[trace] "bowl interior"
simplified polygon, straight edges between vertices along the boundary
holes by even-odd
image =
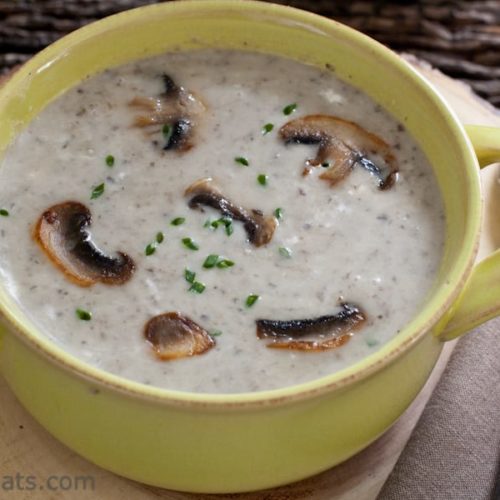
[[[25,318],[0,284],[0,305],[6,316],[34,342],[57,358],[89,375],[118,382],[127,389],[165,395],[215,401],[256,399],[303,392],[344,382],[352,375],[368,374],[382,360],[389,360],[439,321],[453,303],[472,263],[478,239],[480,216],[480,195],[476,160],[469,142],[453,114],[422,78],[407,64],[381,45],[349,28],[318,16],[293,9],[265,3],[222,1],[175,2],[151,6],[123,13],[78,30],[46,49],[17,72],[0,93],[0,114],[2,121],[0,132],[0,156],[18,132],[49,102],[84,78],[106,68],[171,50],[192,50],[215,47],[272,53],[333,70],[337,76],[367,93],[405,125],[427,155],[434,169],[444,201],[447,219],[447,234],[445,252],[437,279],[421,311],[398,336],[370,357],[336,374],[299,386],[250,395],[226,396],[190,395],[146,387],[126,381],[84,365],[45,340]]]

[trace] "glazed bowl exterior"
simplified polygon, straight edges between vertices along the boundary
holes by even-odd
[[[237,492],[261,489],[295,481],[331,467],[356,453],[378,437],[401,415],[422,388],[442,350],[443,329],[457,309],[466,282],[471,276],[480,233],[481,198],[477,159],[471,144],[458,120],[428,84],[396,55],[367,37],[333,21],[290,8],[265,3],[225,1],[174,2],[137,9],[102,20],[69,35],[34,57],[10,79],[0,93],[0,155],[16,135],[46,104],[85,77],[106,68],[170,50],[193,50],[212,47],[272,53],[333,70],[340,78],[363,90],[404,123],[431,160],[444,202],[447,221],[446,249],[438,277],[422,308],[401,333],[375,353],[345,370],[311,382],[272,391],[232,395],[194,394],[149,387],[100,371],[70,356],[38,332],[0,282],[0,305],[5,321],[0,347],[0,368],[10,387],[27,410],[55,437],[91,461],[118,474],[153,485],[193,492]],[[483,312],[474,320],[475,324],[488,318]],[[491,265],[499,270],[498,254]],[[462,322],[453,336],[464,329]]]

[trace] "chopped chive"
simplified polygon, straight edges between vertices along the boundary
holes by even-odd
[[[215,331],[209,333],[210,336],[212,337],[216,337],[222,335],[223,332],[219,330],[215,330]]]
[[[378,345],[380,343],[377,340],[373,339],[368,339],[367,338],[366,343],[368,347],[373,347]]]
[[[145,248],[145,255],[148,256],[149,256],[155,253],[157,244],[155,243],[157,242],[155,242],[148,244]]]
[[[103,183],[102,183],[94,187],[93,188],[90,199],[95,199],[101,196],[104,192],[105,188],[105,184]]]
[[[185,247],[191,250],[195,251],[199,250],[199,245],[190,238],[188,237],[182,239],[182,243],[183,243]]]
[[[279,247],[279,251],[280,255],[287,258],[291,258],[292,254],[292,252],[289,248],[285,247]]]
[[[244,166],[249,166],[249,160],[244,157],[235,157],[234,160],[235,162],[240,164]]]
[[[288,105],[283,108],[283,112],[285,115],[289,115],[293,113],[296,109],[297,108],[297,104],[295,103],[293,103]]]
[[[196,273],[186,268],[184,271],[184,277],[187,282],[193,284],[195,280],[196,274]]]
[[[206,287],[206,285],[200,282],[196,281],[195,282],[194,281],[189,289],[189,291],[195,292],[199,294],[203,293]]]
[[[164,234],[163,232],[159,232],[156,234],[156,238],[155,238],[157,243],[160,244],[164,241]]]
[[[9,216],[9,211],[5,209],[1,208],[3,209],[0,209],[0,216],[4,216],[5,217]]]
[[[268,177],[268,176],[264,174],[259,174],[257,178],[258,183],[263,186],[267,185]]]
[[[90,321],[92,317],[92,313],[88,311],[78,308],[75,311],[76,315],[80,320],[85,321]]]
[[[107,155],[105,159],[105,162],[108,167],[113,167],[115,163],[115,159],[113,155]]]
[[[167,123],[168,124],[164,124],[162,128],[162,133],[165,139],[167,144],[169,144],[170,141],[174,130],[172,126],[171,125]]]
[[[220,259],[222,260],[218,261],[216,265],[217,267],[222,269],[234,266],[234,262],[230,260],[226,259]]]
[[[221,225],[224,225],[227,236],[230,236],[233,232],[234,231],[233,224],[232,225],[233,221],[230,217],[222,217],[222,218],[214,220],[213,221],[209,220],[205,221],[204,226],[204,227],[211,228],[215,230]]]
[[[251,307],[258,301],[260,297],[258,295],[252,294],[247,297],[246,302],[245,302],[247,307]]]
[[[171,222],[171,225],[176,226],[182,225],[185,221],[185,218],[183,217],[176,217],[178,218],[174,218]]]
[[[330,162],[326,161],[324,162],[322,162],[321,165],[322,167],[326,168],[330,167]]]
[[[219,256],[215,254],[210,254],[205,260],[203,264],[203,267],[207,269],[214,268],[219,260]]]
[[[266,123],[262,128],[262,134],[265,135],[269,133],[273,130],[274,126],[272,123]]]
[[[274,212],[275,217],[279,220],[281,220],[283,217],[283,212],[282,208],[276,208]]]

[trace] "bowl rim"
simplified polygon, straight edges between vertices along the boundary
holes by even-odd
[[[414,81],[445,119],[463,158],[463,168],[469,188],[467,201],[472,209],[467,215],[463,246],[456,259],[456,265],[447,277],[448,287],[437,294],[407,323],[400,333],[372,354],[337,372],[306,382],[276,389],[253,392],[233,393],[198,393],[168,389],[143,384],[111,373],[91,365],[68,353],[36,329],[8,296],[4,289],[0,286],[0,314],[8,320],[9,325],[25,343],[64,369],[90,382],[129,395],[171,405],[228,408],[259,407],[286,403],[309,398],[349,386],[366,378],[389,364],[394,362],[425,336],[457,299],[472,269],[479,244],[482,201],[477,160],[471,143],[455,113],[427,80],[391,50],[366,35],[333,20],[305,11],[291,7],[253,0],[235,2],[231,0],[185,0],[181,2],[171,2],[144,6],[122,12],[94,22],[75,31],[58,40],[37,54],[20,68],[5,84],[6,89],[14,88],[33,73],[40,70],[65,53],[69,47],[86,39],[141,19],[154,18],[159,12],[179,15],[194,14],[201,16],[203,11],[213,14],[236,10],[243,15],[298,23],[307,29],[318,30],[328,36],[340,36],[391,65],[403,76]],[[428,312],[426,318],[414,325],[416,316],[422,316],[423,312]]]

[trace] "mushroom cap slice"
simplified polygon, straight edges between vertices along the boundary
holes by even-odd
[[[78,202],[67,201],[55,205],[44,211],[37,222],[34,231],[34,238],[52,262],[75,284],[86,287],[99,282],[112,285],[118,285],[124,283],[130,279],[135,269],[135,265],[132,259],[126,254],[118,251],[116,257],[109,256],[101,252],[92,241],[87,229],[90,225],[92,220],[90,211],[86,206]]]
[[[172,127],[170,132],[163,147],[164,150],[176,150],[184,152],[192,148],[193,144],[190,140],[192,135],[192,123],[188,120],[183,118],[173,122],[170,126]]]
[[[266,347],[310,351],[322,351],[337,348],[348,342],[353,332],[361,327],[366,322],[366,315],[358,306],[348,303],[342,303],[340,312],[334,315],[328,315],[310,319],[290,320],[272,320],[260,319],[256,321],[257,329],[257,337],[261,339],[270,338],[275,339]],[[316,338],[312,340],[296,340],[313,334]]]
[[[281,127],[279,132],[282,139],[287,143],[318,144],[319,148],[316,157],[307,161],[306,174],[310,171],[309,166],[318,166],[327,162],[331,165],[319,177],[328,182],[333,186],[346,177],[356,164],[360,165],[378,178],[378,187],[382,190],[392,187],[396,181],[399,168],[390,146],[378,136],[367,131],[356,123],[333,116],[317,114],[301,117],[290,121]],[[386,165],[381,167],[368,157],[380,157]]]
[[[183,153],[193,147],[193,137],[196,118],[205,110],[205,106],[201,99],[181,86],[177,85],[169,75],[163,73],[164,92],[157,97],[136,97],[130,101],[129,105],[141,109],[145,113],[136,116],[133,123],[137,127],[145,128],[156,125],[154,133],[159,132],[162,125],[170,127],[168,133],[164,133],[166,141],[163,150],[176,150]]]
[[[258,247],[268,243],[272,238],[278,222],[274,216],[264,216],[262,212],[256,209],[248,210],[235,204],[225,197],[212,178],[203,178],[190,185],[186,190],[185,195],[191,197],[189,203],[190,208],[196,209],[203,205],[208,206],[220,211],[223,216],[227,216],[234,220],[242,222],[250,243]]]
[[[150,319],[147,323],[144,330],[144,336],[151,345],[158,358],[162,360],[170,360],[202,354],[215,346],[215,340],[201,327],[189,318],[177,312],[168,312],[156,316]]]
[[[334,349],[340,347],[349,341],[353,333],[348,333],[322,341],[307,341],[303,340],[297,341],[292,340],[290,341],[277,341],[267,344],[267,348],[283,349],[303,351],[316,352],[324,351]]]

